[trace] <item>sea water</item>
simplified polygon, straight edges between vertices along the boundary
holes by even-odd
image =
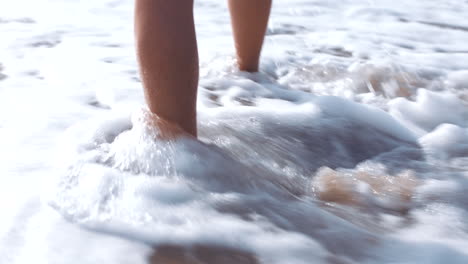
[[[383,0],[365,1],[275,0],[264,48],[260,73],[253,74],[236,71],[226,3],[218,0],[195,1],[195,12],[200,51],[201,72],[198,99],[199,139],[159,140],[157,130],[149,125],[150,114],[144,107],[142,90],[134,54],[132,15],[133,1],[18,0],[1,6],[0,13],[0,155],[1,190],[0,251],[3,263],[161,263],[167,252],[173,252],[173,258],[188,254],[208,264],[211,256],[225,257],[224,263],[301,263],[466,263],[468,259],[468,127],[468,2],[433,0],[401,2]]]

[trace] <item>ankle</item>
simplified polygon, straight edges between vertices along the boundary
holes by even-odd
[[[237,64],[240,71],[253,72],[258,72],[259,70],[259,64],[258,60],[256,61],[248,61],[240,59],[238,59],[238,63]]]

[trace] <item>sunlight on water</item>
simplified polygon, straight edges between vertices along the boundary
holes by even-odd
[[[199,141],[189,138],[163,140],[151,124],[153,118],[143,107],[143,95],[134,54],[132,1],[20,0],[0,8],[0,136],[1,207],[4,211],[0,224],[0,255],[9,263],[275,263],[285,264],[306,263],[346,264],[360,263],[467,263],[468,259],[468,158],[468,23],[462,19],[468,10],[467,2],[440,0],[398,3],[394,1],[322,1],[276,0],[267,35],[260,74],[237,72],[226,4],[217,0],[196,1],[195,6],[200,53],[200,82],[198,96]]]

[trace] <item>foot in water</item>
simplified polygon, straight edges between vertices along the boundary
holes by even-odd
[[[197,139],[193,135],[187,132],[175,123],[168,121],[153,113],[148,110],[142,110],[143,114],[138,116],[143,120],[139,120],[141,123],[146,124],[148,131],[153,135],[155,139],[164,140],[173,140],[184,137],[188,138]]]

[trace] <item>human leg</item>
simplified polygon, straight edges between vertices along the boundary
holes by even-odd
[[[272,1],[273,0],[229,0],[229,7],[231,15],[232,25],[237,55],[239,69],[243,71],[255,72],[258,71],[259,65],[259,60],[263,42],[267,27]]]
[[[144,88],[146,101],[150,110],[160,118],[179,127],[184,131],[194,136],[197,134],[196,125],[196,101],[199,69],[198,62],[198,55],[193,15],[193,0],[135,0],[135,32],[137,51],[137,56],[140,67],[140,72]],[[161,130],[166,129],[162,126]]]

